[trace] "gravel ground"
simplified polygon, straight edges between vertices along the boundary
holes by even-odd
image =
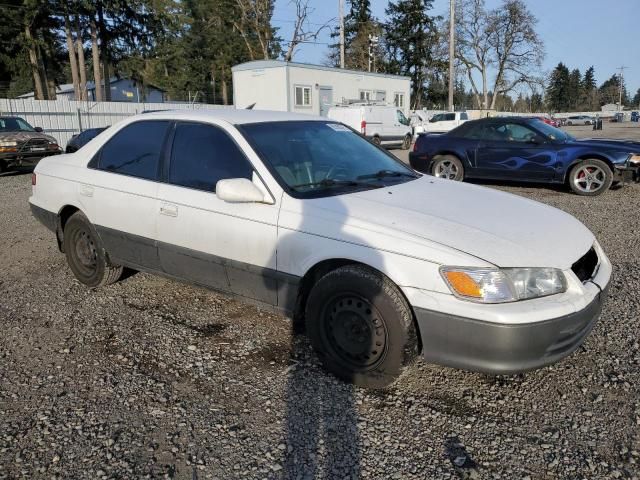
[[[416,362],[391,389],[375,392],[359,391],[323,373],[303,336],[293,335],[287,319],[200,289],[139,273],[117,284],[96,290],[86,289],[73,278],[50,233],[30,216],[27,204],[30,188],[29,175],[0,175],[0,431],[0,479],[26,478],[111,479],[152,478],[204,479],[209,478],[402,478],[547,479],[640,478],[640,352],[638,329],[640,306],[640,185],[628,186],[588,200],[555,188],[515,186],[496,187],[558,207],[580,218],[597,236],[614,264],[614,278],[603,316],[584,346],[562,363],[523,375],[492,377]]]

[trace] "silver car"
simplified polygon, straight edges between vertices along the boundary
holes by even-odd
[[[594,118],[590,116],[586,115],[579,115],[575,116],[569,116],[566,122],[566,125],[570,126],[575,125],[592,125],[594,121]]]

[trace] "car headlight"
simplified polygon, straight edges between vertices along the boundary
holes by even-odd
[[[0,147],[13,147],[17,146],[17,142],[15,141],[6,141],[4,142],[0,142]]]
[[[638,165],[640,165],[640,153],[636,153],[638,154],[632,154],[629,159],[629,162]]]
[[[464,267],[441,267],[440,271],[443,278],[454,295],[469,300],[484,303],[502,303],[542,297],[564,292],[567,288],[566,279],[561,270],[552,268],[504,268],[500,269]]]

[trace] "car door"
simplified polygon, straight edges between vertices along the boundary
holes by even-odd
[[[84,181],[78,185],[78,192],[82,207],[94,225],[110,257],[114,262],[141,269],[160,270],[156,245],[156,208],[158,183],[163,145],[168,134],[171,122],[163,120],[141,120],[129,124],[120,129],[106,142],[89,163]]]
[[[276,204],[256,203],[232,203],[221,200],[215,194],[216,183],[221,179],[244,178],[253,180],[261,189],[266,190],[249,161],[230,133],[221,126],[206,123],[180,122],[175,125],[167,155],[165,182],[159,185],[157,221],[158,229],[158,249],[161,266],[167,274],[218,290],[229,291],[245,297],[275,305],[277,304],[276,265],[277,220],[278,208]]]
[[[555,174],[556,152],[552,145],[537,131],[522,123],[499,122],[486,126],[476,154],[476,167],[478,176],[490,179],[499,179],[529,181],[548,181],[553,180]]]

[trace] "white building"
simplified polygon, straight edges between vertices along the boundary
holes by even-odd
[[[244,62],[232,68],[234,104],[238,108],[245,108],[253,104],[255,109],[297,112],[326,116],[329,107],[350,100],[368,100],[384,102],[399,107],[408,115],[410,95],[410,77],[357,71],[315,65],[274,60]]]

